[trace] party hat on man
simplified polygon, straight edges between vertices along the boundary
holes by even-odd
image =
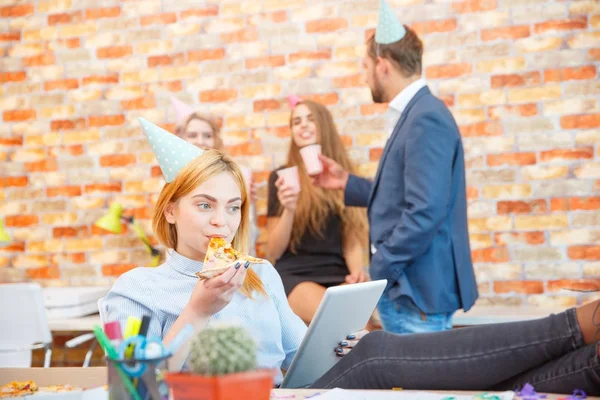
[[[400,22],[394,12],[385,0],[380,0],[380,6],[377,26],[375,34],[375,41],[379,44],[388,44],[396,42],[402,39],[406,32],[405,27]]]
[[[177,125],[182,125],[187,120],[190,115],[194,113],[194,109],[174,96],[171,96],[171,103],[176,113]]]
[[[203,154],[203,150],[195,146],[142,118],[138,117],[139,120],[157,159],[166,182],[172,182],[181,170],[183,168],[194,159]]]

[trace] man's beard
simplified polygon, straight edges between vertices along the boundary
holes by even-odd
[[[384,103],[384,91],[382,86],[380,82],[376,77],[377,76],[373,76],[374,87],[372,88],[371,89],[372,98],[374,103]]]

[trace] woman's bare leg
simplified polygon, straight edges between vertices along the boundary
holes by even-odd
[[[325,287],[314,282],[306,281],[294,286],[294,288],[288,296],[288,301],[293,311],[297,315],[308,325],[309,325],[324,295],[326,289]]]

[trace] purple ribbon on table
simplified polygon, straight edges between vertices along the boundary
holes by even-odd
[[[527,383],[526,383],[522,389],[521,391],[516,392],[517,396],[519,396],[524,400],[535,400],[542,399],[547,397],[547,395],[543,394],[539,394],[535,391],[533,386],[531,384]]]

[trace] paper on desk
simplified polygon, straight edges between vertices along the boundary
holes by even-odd
[[[481,399],[481,396],[459,395],[455,395],[451,393],[409,392],[411,391],[377,391],[355,390],[347,390],[336,388],[331,390],[310,398],[310,400],[400,400],[468,400]],[[514,396],[514,392],[509,391],[497,394],[497,400],[513,400]]]
[[[101,387],[99,388],[66,392],[60,392],[56,393],[40,391],[32,395],[17,398],[17,399],[32,400],[108,400],[108,392],[105,388]]]

